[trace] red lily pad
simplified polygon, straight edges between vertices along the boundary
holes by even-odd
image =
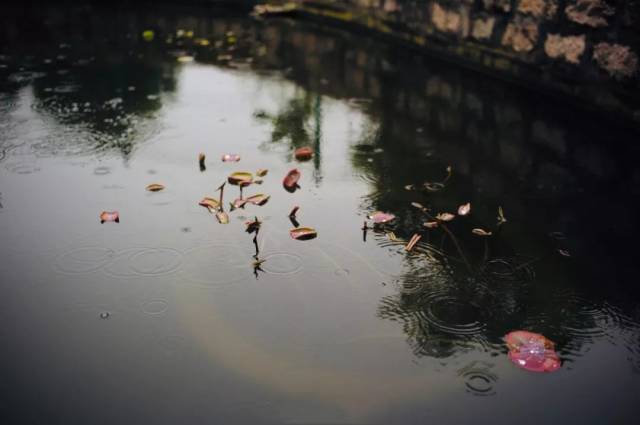
[[[383,224],[391,221],[395,219],[395,215],[378,211],[377,211],[367,216],[369,217],[368,218],[372,220],[376,224]]]
[[[119,213],[116,211],[103,211],[100,215],[100,219],[101,223],[108,222],[114,222],[119,223]]]
[[[283,186],[287,191],[291,192],[295,191],[298,186],[297,183],[301,176],[301,174],[298,169],[293,169],[288,172],[283,181]]]
[[[233,185],[240,185],[245,186],[249,185],[253,181],[253,177],[251,173],[247,172],[233,172],[228,178],[228,182]]]
[[[290,235],[293,239],[300,240],[308,240],[313,239],[317,237],[317,233],[315,229],[308,227],[298,227],[290,230]]]
[[[240,161],[241,158],[240,155],[236,154],[224,154],[223,156],[222,154],[221,160],[224,162],[236,162]]]
[[[561,362],[559,357],[555,350],[555,344],[541,334],[521,330],[511,332],[503,337],[509,349],[508,357],[511,361],[518,366],[524,369],[535,372],[552,372],[557,370],[561,367]]]
[[[313,149],[308,146],[304,146],[306,147],[302,147],[295,150],[294,155],[297,160],[302,161],[308,160],[312,158],[314,153]]]
[[[256,205],[261,206],[265,204],[269,201],[270,197],[269,195],[261,194],[257,194],[246,198],[246,202],[249,203]]]

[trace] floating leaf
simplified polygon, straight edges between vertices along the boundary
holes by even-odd
[[[221,207],[220,206],[220,202],[216,199],[209,197],[204,197],[199,203],[200,206],[206,207],[211,210],[216,210]]]
[[[299,210],[299,206],[294,206],[290,212],[289,215],[289,217],[295,217],[298,210]]]
[[[441,190],[444,188],[444,184],[437,182],[425,182],[423,185],[426,190],[430,192],[436,192]]]
[[[101,223],[108,222],[114,222],[119,223],[119,213],[116,211],[103,211],[100,215],[100,219]]]
[[[558,249],[557,251],[563,256],[567,257],[571,257],[571,253],[570,255],[569,251],[562,249]]]
[[[395,219],[395,215],[394,214],[377,211],[367,216],[369,217],[368,218],[374,221],[374,223],[379,224],[383,224],[391,221]]]
[[[153,41],[155,35],[153,30],[146,30],[142,32],[142,37],[144,41],[149,42]]]
[[[228,224],[229,222],[229,217],[227,213],[223,211],[218,211],[216,214],[216,218],[217,218],[220,224]]]
[[[467,215],[470,213],[471,209],[471,205],[470,203],[466,203],[466,204],[459,206],[458,211],[458,215],[463,216]]]
[[[300,240],[306,240],[313,239],[317,237],[317,233],[315,229],[308,227],[298,227],[290,230],[290,235],[293,239]]]
[[[267,169],[259,169],[258,171],[257,169],[256,175],[259,177],[263,177],[267,175],[268,171]]]
[[[236,162],[240,161],[241,158],[240,155],[236,154],[224,154],[223,156],[222,154],[221,160],[224,162]]]
[[[230,202],[230,207],[231,211],[232,211],[238,208],[243,208],[247,202],[247,199],[237,198],[231,203]]]
[[[405,190],[410,191],[415,190],[415,186],[412,184],[408,184],[410,185],[405,185],[404,188]]]
[[[308,146],[304,146],[306,147],[301,147],[295,150],[294,155],[296,159],[302,161],[311,159],[314,153],[312,148]]]
[[[440,221],[447,222],[453,220],[455,217],[455,215],[450,213],[444,212],[446,213],[439,213],[435,218]]]
[[[502,224],[507,222],[507,220],[504,215],[503,210],[501,206],[499,206],[498,209],[498,215],[497,220],[498,218],[498,224]]]
[[[558,370],[561,365],[560,359],[558,355],[555,351],[555,344],[540,334],[520,330],[522,331],[515,331],[505,335],[504,339],[509,350],[508,356],[511,361],[518,366],[527,370],[537,372],[552,372]]]
[[[146,188],[147,191],[155,192],[163,190],[166,187],[161,184],[155,183],[153,184],[149,184]]]
[[[473,230],[472,228],[472,233],[479,236],[491,236],[492,234],[493,233],[480,228],[474,228]]]
[[[429,222],[425,222],[423,225],[428,228],[437,228],[439,224],[438,221],[431,221]]]
[[[429,210],[421,204],[417,202],[412,202],[411,205],[416,208],[421,210],[424,211]]]
[[[267,195],[261,194],[257,194],[246,198],[246,202],[256,205],[261,206],[267,203],[271,196]]]
[[[421,238],[422,236],[419,234],[414,234],[410,240],[405,247],[405,251],[410,252]]]
[[[286,190],[290,192],[291,192],[295,191],[297,187],[297,183],[300,178],[301,174],[300,173],[297,169],[293,169],[288,172],[283,181],[283,185]]]
[[[253,178],[252,174],[248,172],[233,172],[228,178],[228,182],[233,185],[238,185],[241,183],[245,184],[249,184],[252,182]]]

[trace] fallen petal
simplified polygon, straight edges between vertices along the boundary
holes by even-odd
[[[119,223],[119,213],[116,211],[110,211],[112,212],[107,211],[103,211],[100,215],[100,219],[101,223],[108,222],[114,222]]]
[[[267,203],[271,196],[262,194],[257,194],[246,198],[246,202],[251,203],[255,205],[261,206]]]
[[[229,217],[227,213],[223,211],[218,211],[216,214],[216,218],[217,218],[220,224],[228,224],[229,222]]]
[[[446,213],[439,213],[435,218],[440,221],[447,222],[452,220],[456,217],[455,216],[454,214],[445,212]]]
[[[224,154],[223,156],[222,154],[221,160],[224,162],[237,162],[241,160],[240,155],[236,154]]]
[[[283,181],[283,185],[286,190],[291,191],[295,191],[297,184],[298,180],[299,180],[301,175],[299,171],[297,169],[293,169],[288,172]]]
[[[163,190],[165,187],[161,184],[153,183],[155,184],[149,184],[146,188],[147,191],[155,192]]]
[[[307,146],[296,149],[294,153],[295,158],[302,161],[311,159],[314,153],[312,148],[308,146]]]
[[[373,220],[375,224],[383,224],[391,221],[395,219],[395,215],[378,211],[377,211],[367,216],[369,219]]]
[[[247,172],[233,172],[228,178],[228,182],[233,185],[238,185],[242,183],[244,184],[242,185],[247,185],[251,183],[253,181],[253,177],[251,173]]]
[[[458,211],[458,215],[463,216],[464,216],[470,213],[471,208],[471,204],[470,203],[466,203],[466,204],[459,206]]]
[[[472,228],[472,233],[479,236],[491,236],[492,234],[493,233],[480,228],[474,228],[473,230]]]
[[[290,230],[290,235],[293,239],[300,240],[306,240],[313,239],[317,237],[317,233],[315,229],[308,227],[299,227]]]
[[[515,331],[505,335],[504,339],[509,349],[508,357],[516,365],[527,370],[537,372],[552,372],[558,370],[561,365],[560,359],[554,348],[554,343],[542,335],[526,331]]]

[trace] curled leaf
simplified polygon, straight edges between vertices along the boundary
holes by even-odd
[[[200,206],[206,207],[211,210],[216,210],[221,207],[220,206],[220,202],[216,199],[209,197],[204,197],[199,203]]]
[[[498,215],[497,220],[498,218],[498,224],[502,224],[507,222],[507,220],[504,215],[503,210],[501,206],[499,206],[498,209]]]
[[[261,194],[257,194],[246,198],[246,202],[256,205],[261,206],[267,203],[271,196],[267,195]]]
[[[149,184],[146,188],[147,191],[155,192],[163,190],[165,187],[161,184],[156,183],[152,184]]]
[[[447,222],[453,220],[455,217],[455,215],[451,213],[446,212],[444,213],[439,213],[435,218],[440,221]]]
[[[230,202],[230,207],[231,211],[232,211],[238,208],[243,208],[247,202],[247,199],[237,198],[231,203]]]
[[[103,211],[100,215],[100,219],[101,223],[108,222],[114,222],[119,223],[119,213],[116,211]]]
[[[571,257],[571,255],[568,250],[560,249],[556,250],[563,256],[567,257]]]
[[[474,228],[473,230],[472,228],[472,233],[479,236],[491,236],[492,234],[493,233],[480,228]]]
[[[217,218],[220,224],[228,224],[229,222],[229,217],[227,213],[223,211],[218,211],[216,214],[216,218]]]
[[[253,181],[253,177],[251,173],[247,172],[233,172],[228,178],[228,182],[233,185],[239,185],[242,183],[243,185],[247,185],[251,183]]]
[[[206,170],[205,159],[206,158],[204,153],[200,153],[198,157],[199,165],[199,167],[201,171],[205,171]]]
[[[299,210],[299,206],[294,206],[290,212],[289,215],[289,217],[295,217],[298,210]]]
[[[436,192],[441,190],[444,188],[444,184],[437,182],[425,182],[423,185],[426,190],[430,192]]]
[[[395,219],[395,215],[378,211],[374,212],[369,215],[368,216],[369,219],[373,220],[375,224],[383,224],[391,221]]]
[[[410,252],[421,238],[422,236],[419,234],[414,234],[410,240],[405,247],[405,251]]]
[[[463,216],[467,215],[470,213],[471,209],[471,205],[470,203],[466,203],[466,204],[459,206],[458,211],[458,215]]]
[[[312,148],[308,146],[304,146],[306,147],[302,147],[295,150],[294,155],[296,159],[302,161],[311,159],[314,153]]]
[[[315,229],[308,227],[298,227],[290,230],[290,235],[293,239],[300,240],[308,240],[313,239],[317,237],[317,233]]]
[[[256,217],[255,219],[251,221],[245,222],[246,228],[246,232],[250,234],[256,232],[260,229],[262,223]]]
[[[438,221],[431,221],[429,222],[425,222],[423,225],[428,228],[437,228],[438,226]]]
[[[504,341],[509,349],[508,357],[516,365],[527,370],[535,372],[552,372],[558,370],[561,365],[560,359],[555,350],[555,344],[541,334],[521,330],[511,332],[504,337]]]
[[[421,210],[424,211],[429,210],[421,204],[417,202],[412,202],[411,205],[416,208]]]
[[[223,156],[222,154],[221,160],[224,162],[237,162],[241,160],[240,155],[236,154],[224,154]]]
[[[259,169],[258,171],[257,169],[256,175],[259,177],[263,177],[267,175],[268,171],[267,169]]]
[[[295,191],[297,187],[297,183],[300,178],[301,174],[300,173],[297,169],[293,169],[288,172],[283,181],[283,186],[287,191],[291,192]]]

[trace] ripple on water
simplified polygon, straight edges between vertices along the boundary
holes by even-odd
[[[111,168],[106,166],[99,166],[94,169],[94,175],[102,176],[103,175],[107,175],[111,173]]]
[[[112,261],[103,268],[104,272],[108,275],[119,278],[142,277],[154,277],[166,275],[176,272],[181,266],[183,262],[183,255],[179,251],[169,248],[130,248],[116,253]]]
[[[268,253],[264,258],[265,262],[262,266],[262,269],[267,273],[282,275],[288,275],[297,273],[302,270],[302,260],[300,256],[293,254],[284,252]]]
[[[5,164],[5,168],[9,171],[13,173],[22,175],[31,174],[41,171],[39,167],[36,162],[15,162],[11,163]]]
[[[494,387],[498,380],[498,376],[490,370],[494,366],[490,363],[479,361],[473,361],[473,362],[457,371],[458,376],[464,380],[466,392],[476,396],[491,396],[496,394],[496,391]]]
[[[59,256],[56,261],[56,267],[59,272],[70,274],[80,274],[93,272],[99,270],[110,262],[116,254],[115,251],[104,247],[79,247],[66,252]]]
[[[152,315],[156,315],[164,313],[168,308],[168,302],[164,299],[155,298],[157,299],[150,299],[142,303],[141,307],[143,312]]]
[[[485,326],[483,318],[485,312],[478,306],[463,300],[442,288],[429,288],[429,290],[422,293],[419,297],[419,301],[422,308],[418,314],[428,323],[434,328],[446,333],[458,336],[466,336],[479,334],[484,330]]]

